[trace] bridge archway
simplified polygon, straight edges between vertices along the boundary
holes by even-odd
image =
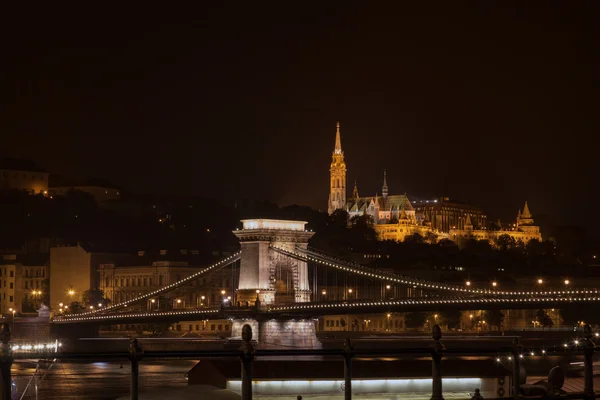
[[[307,249],[308,240],[313,236],[314,232],[309,232],[305,229],[306,221],[259,219],[242,220],[243,229],[232,232],[240,239],[242,253],[240,267],[240,276],[236,299],[243,304],[247,303],[254,305],[257,299],[263,304],[277,304],[295,302],[310,302],[311,292],[309,285],[307,264],[304,260],[293,259],[272,250],[271,245],[291,251],[295,251],[296,247]]]

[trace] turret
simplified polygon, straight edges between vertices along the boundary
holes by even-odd
[[[382,197],[385,199],[383,200],[387,199],[388,193],[388,187],[386,177],[386,170],[384,170],[383,182],[382,191]]]
[[[471,220],[470,215],[471,214],[467,213],[466,220],[465,219],[464,229],[467,230],[473,230],[473,225]]]

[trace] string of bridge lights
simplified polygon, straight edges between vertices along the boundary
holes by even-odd
[[[306,255],[299,254],[270,244],[271,248],[279,253],[304,262],[312,261],[316,263],[348,272],[393,283],[428,289],[452,291],[468,294],[487,295],[519,296],[564,295],[587,294],[600,294],[598,289],[561,290],[543,291],[502,291],[490,289],[481,289],[473,288],[470,281],[466,281],[466,287],[419,279],[414,277],[403,276],[401,278],[396,275],[382,272],[360,265],[341,260],[337,260],[330,257],[311,250],[303,249],[297,246],[296,250]],[[566,285],[572,283],[568,280],[564,280]],[[540,278],[538,284],[542,283]]]
[[[234,262],[238,261],[241,257],[241,250],[232,255],[209,266],[194,274],[161,288],[129,300],[103,308],[73,315],[67,315],[57,318],[70,319],[74,319],[78,317],[94,315],[100,312],[104,312],[122,307],[126,307],[130,304],[156,296],[169,291],[200,277],[205,274],[224,267]]]
[[[210,309],[206,310],[191,310],[175,311],[153,312],[146,312],[130,314],[121,314],[101,315],[83,316],[81,314],[68,318],[58,318],[52,321],[54,323],[67,323],[87,321],[119,320],[123,320],[130,319],[148,317],[174,316],[195,315],[200,315],[217,314],[221,311],[218,309]]]
[[[438,305],[475,305],[474,308],[481,307],[485,308],[486,305],[497,303],[521,304],[534,303],[562,303],[593,302],[600,301],[600,297],[527,297],[523,298],[456,298],[417,300],[408,299],[404,300],[378,301],[362,301],[327,303],[301,303],[289,305],[275,306],[271,306],[268,311],[272,312],[291,311],[317,309],[339,308],[378,307],[411,306]]]

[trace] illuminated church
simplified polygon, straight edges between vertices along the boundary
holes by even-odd
[[[385,170],[383,174],[383,182],[381,193],[370,197],[360,197],[356,181],[351,197],[347,199],[346,184],[346,174],[347,170],[341,143],[340,122],[336,126],[335,144],[330,167],[330,191],[328,203],[328,214],[340,209],[347,211],[350,217],[365,215],[371,215],[380,240],[388,240],[403,241],[406,236],[417,233],[425,238],[436,238],[432,240],[450,239],[459,243],[472,238],[486,240],[494,244],[497,237],[506,234],[524,243],[532,239],[542,240],[539,228],[535,224],[526,201],[523,211],[518,213],[517,220],[509,229],[491,230],[487,229],[487,217],[479,208],[465,204],[452,202],[447,198],[421,201],[415,200],[415,207],[406,194],[390,195]]]

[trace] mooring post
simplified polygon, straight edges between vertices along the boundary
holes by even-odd
[[[143,356],[143,350],[135,337],[130,340],[129,354],[129,358],[131,365],[130,393],[130,400],[138,400],[139,396],[139,362]]]
[[[242,400],[252,400],[252,363],[255,356],[255,351],[251,342],[252,338],[252,329],[249,324],[245,324],[242,329],[242,338],[243,340],[241,360],[242,370]]]
[[[512,353],[513,363],[513,398],[520,398],[521,396],[520,385],[521,387],[520,367],[521,369],[520,363],[520,359],[522,352],[522,346],[520,345],[519,338],[515,338],[513,342],[513,349]]]
[[[344,348],[345,352],[344,357],[344,400],[352,400],[352,359],[354,355],[354,349],[349,338],[347,338],[344,343]]]
[[[11,336],[10,325],[7,323],[3,323],[0,327],[0,396],[0,400],[12,400],[12,390],[11,368],[13,360],[12,355],[12,351],[10,345]]]
[[[442,393],[442,384],[441,361],[445,348],[441,341],[442,334],[441,333],[441,328],[437,324],[433,326],[432,337],[434,339],[434,343],[431,347],[432,365],[432,395],[431,400],[444,400]]]
[[[584,377],[584,394],[590,398],[594,398],[593,375],[593,357],[595,344],[592,340],[593,334],[591,326],[587,323],[584,327],[584,335],[585,339],[584,348],[584,370],[585,368]]]

